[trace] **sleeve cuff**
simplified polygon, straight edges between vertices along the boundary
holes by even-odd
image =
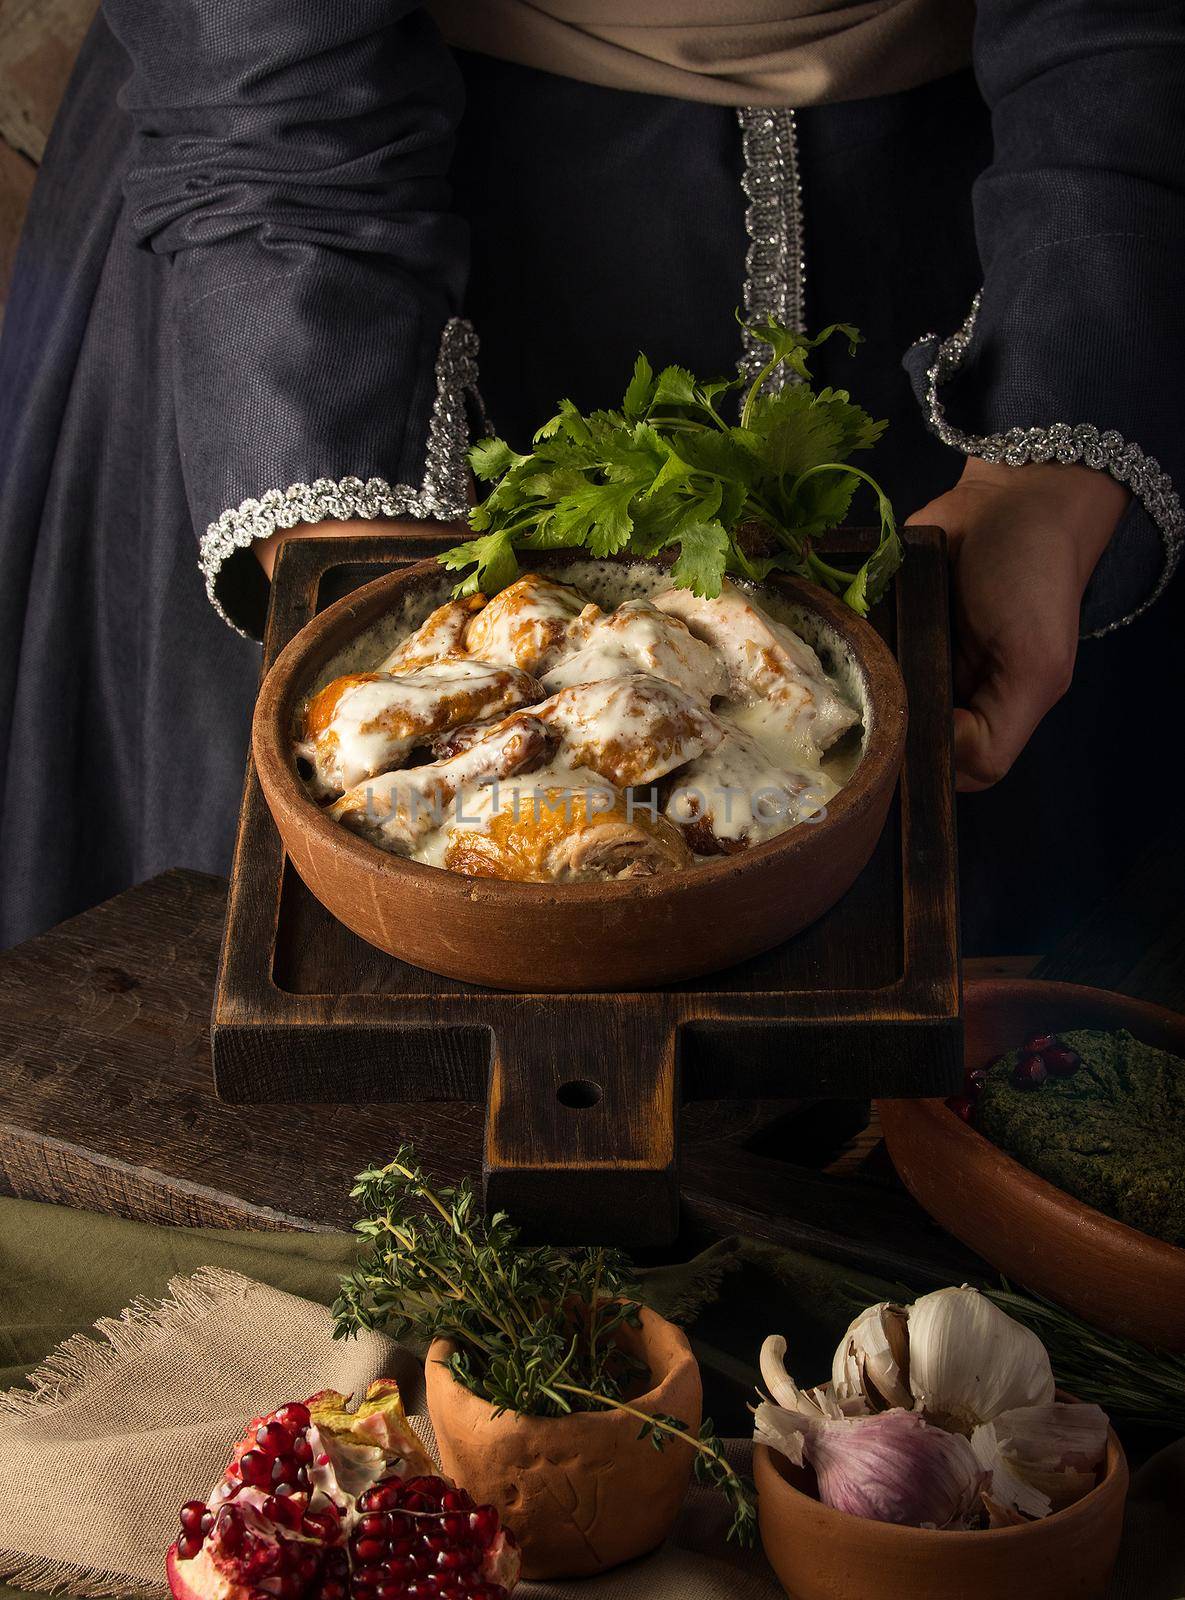
[[[452,317],[443,328],[436,364],[436,393],[427,434],[424,475],[420,484],[390,484],[381,477],[320,478],[266,491],[258,499],[248,498],[210,522],[200,543],[199,567],[205,578],[208,598],[221,617],[244,637],[260,637],[267,603],[267,584],[250,548],[254,541],[303,523],[373,517],[447,520],[467,514],[468,397],[481,413],[477,389],[477,336],[468,321]]]
[[[978,295],[962,328],[945,340],[932,333],[915,342],[903,360],[929,429],[952,449],[990,462],[1018,466],[1033,462],[1080,463],[1108,474],[1132,490],[1133,500],[1090,582],[1083,603],[1082,624],[1085,635],[1105,634],[1134,620],[1158,600],[1177,568],[1185,535],[1185,512],[1176,489],[1156,459],[1113,429],[1101,430],[1092,424],[1059,422],[980,435],[967,433],[950,422],[939,391],[962,370],[974,337],[979,303]]]

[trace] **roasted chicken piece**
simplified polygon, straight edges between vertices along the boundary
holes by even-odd
[[[820,771],[802,772],[792,770],[775,760],[757,741],[738,729],[729,728],[713,750],[692,761],[672,779],[664,809],[665,815],[680,828],[690,848],[698,855],[735,854],[776,836],[799,822],[817,816],[836,789],[834,782]]]
[[[568,632],[569,649],[541,678],[549,693],[580,684],[643,673],[671,682],[706,704],[729,689],[728,671],[715,648],[692,635],[681,619],[665,614],[644,598],[625,602],[607,615],[595,606],[587,607]]]
[[[433,611],[418,629],[404,639],[375,669],[378,673],[397,673],[415,669],[448,657],[465,654],[464,641],[465,632],[473,618],[486,604],[485,595],[475,594],[447,602]]]
[[[331,806],[327,815],[387,850],[406,855],[449,821],[449,809],[462,791],[470,792],[543,763],[555,746],[555,737],[536,719],[521,711],[502,720],[466,749],[448,759],[400,771],[381,774],[355,786]]]
[[[522,670],[538,675],[547,668],[565,645],[570,626],[590,602],[574,588],[536,574],[525,574],[490,600],[470,621],[464,636],[465,648],[473,658],[496,662],[512,662]]]
[[[372,776],[401,765],[413,749],[450,727],[503,713],[543,698],[542,685],[522,671],[464,659],[448,659],[396,674],[352,674],[334,680],[311,699],[305,707],[297,753],[312,762],[315,784],[322,794],[340,794]]]
[[[650,783],[717,746],[725,728],[704,706],[675,685],[643,673],[565,688],[533,709],[532,713],[562,738],[560,761],[588,769],[621,790]]]
[[[693,634],[716,648],[728,669],[733,698],[749,703],[765,702],[794,724],[803,743],[823,752],[860,720],[857,712],[842,699],[813,649],[792,630],[767,615],[738,588],[725,579],[719,598],[702,599],[683,589],[669,589],[654,598],[657,609],[682,620]]]
[[[483,827],[453,827],[440,864],[449,869],[471,876],[527,882],[603,881],[651,876],[691,865],[691,854],[678,830],[661,816],[631,804],[624,795],[604,784],[584,788],[542,783],[532,792],[529,779],[517,781],[513,800],[501,785],[495,806],[491,790],[483,795],[491,812]]]

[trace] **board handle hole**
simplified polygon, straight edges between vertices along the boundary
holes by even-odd
[[[586,1109],[595,1106],[602,1098],[602,1090],[600,1085],[589,1080],[578,1079],[566,1082],[560,1085],[556,1092],[556,1099],[564,1106],[574,1109]]]

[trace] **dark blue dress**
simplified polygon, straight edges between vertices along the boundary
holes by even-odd
[[[463,505],[465,423],[480,399],[500,432],[524,440],[562,392],[586,406],[614,402],[637,353],[724,373],[741,357],[735,307],[860,324],[868,339],[853,365],[829,348],[819,370],[892,424],[874,466],[904,515],[954,481],[966,451],[1006,459],[1081,459],[1130,483],[1137,496],[1088,594],[1087,632],[1127,618],[1162,588],[1180,540],[1185,444],[1175,391],[1185,358],[1179,263],[1185,211],[1185,29],[1179,7],[1116,7],[1076,0],[982,0],[972,71],[904,93],[797,112],[750,113],[594,87],[446,49],[421,9],[401,1],[107,0],[84,48],[48,150],[22,241],[0,354],[0,752],[0,945],[27,936],[169,865],[226,871],[241,784],[266,587],[249,541],[295,520],[363,514],[454,515]],[[1179,673],[1171,591],[1137,623],[1083,646],[1077,683],[1002,787],[962,802],[965,898],[972,947],[1040,946],[1122,867],[1143,836],[1106,797],[1166,730]],[[982,281],[982,306],[973,332],[902,355],[929,329],[946,339],[962,326]]]

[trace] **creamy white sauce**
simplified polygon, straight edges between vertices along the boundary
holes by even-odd
[[[556,809],[572,803],[577,795],[586,797],[591,812],[611,810],[616,791],[594,772],[557,759],[545,767],[485,785],[466,787],[445,810],[442,823],[423,838],[411,854],[411,859],[430,865],[443,866],[446,853],[455,839],[468,832],[485,832],[494,817],[504,813],[530,817],[536,804]],[[562,791],[562,797],[553,804],[548,798],[548,789]]]
[[[712,697],[710,722],[720,731],[688,747],[669,782],[674,789],[667,811],[674,821],[687,821],[688,802],[678,816],[678,791],[696,788],[703,794],[689,809],[710,812],[716,836],[755,844],[812,818],[825,817],[827,805],[858,766],[867,729],[858,725],[832,749],[820,755],[809,718],[795,717],[793,704],[716,697]],[[515,806],[530,806],[547,788],[613,793],[603,777],[579,766],[562,746],[546,768],[508,779],[466,786],[447,808],[443,823],[418,841],[411,859],[441,867],[450,844],[459,832],[487,829],[492,816]],[[774,591],[737,581],[736,586],[775,623],[778,640],[810,677],[820,673],[827,692],[868,721],[863,675],[846,646],[814,612],[792,605]],[[440,585],[401,604],[329,663],[318,681],[322,684],[347,671],[368,670],[409,636],[449,594],[449,579],[443,573]],[[573,586],[608,613],[630,599],[647,601],[669,587],[669,575],[660,569],[577,560],[548,574]],[[579,646],[562,657],[545,677],[545,687],[557,688],[639,674],[639,647],[621,644],[592,617]],[[636,737],[648,713],[625,694],[597,695],[595,709],[573,719],[573,737],[608,741]],[[523,621],[522,611],[512,620],[499,620],[495,636],[507,642],[506,664],[512,664],[508,630]],[[550,598],[530,605],[541,623],[557,615]],[[569,669],[582,658],[587,676],[571,680]],[[493,647],[487,641],[479,667],[493,663]],[[641,805],[649,798],[649,788],[638,791]],[[657,673],[655,656],[646,663]]]
[[[337,739],[332,761],[339,787],[348,789],[388,767],[403,761],[418,741],[415,735],[399,738],[380,724],[384,714],[397,707],[400,715],[430,725],[434,708],[440,704],[442,693],[466,694],[488,688],[488,698],[476,705],[475,718],[497,711],[506,701],[506,671],[484,661],[447,661],[413,672],[356,684],[341,695],[328,729]]]

